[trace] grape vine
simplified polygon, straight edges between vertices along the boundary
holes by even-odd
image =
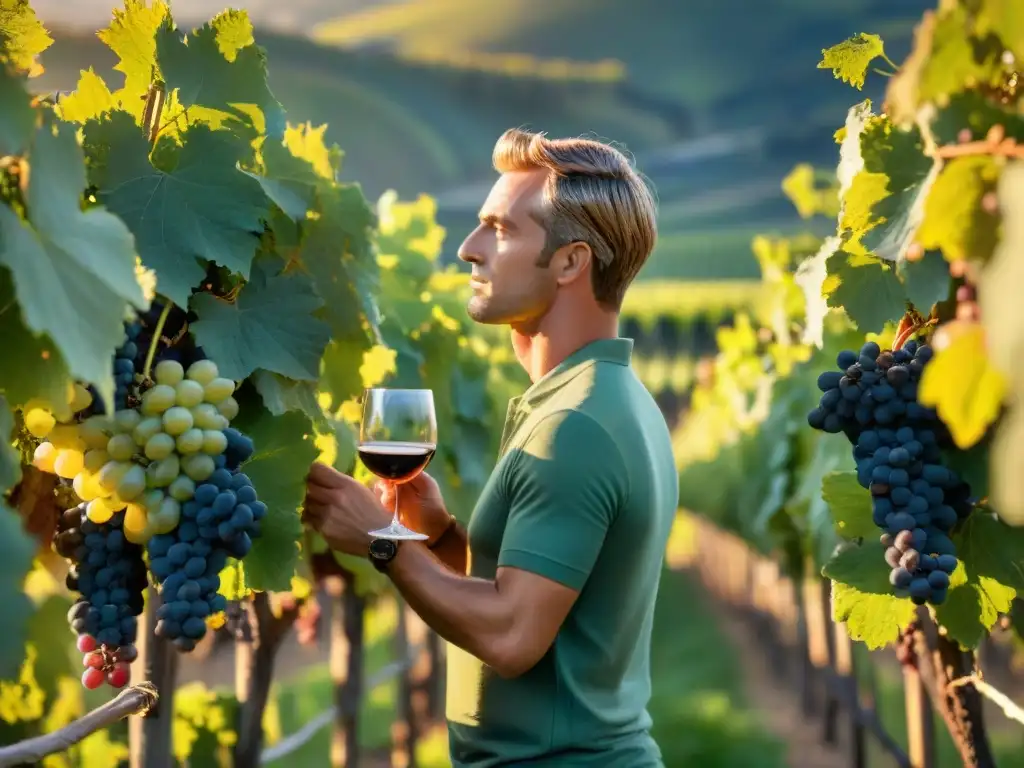
[[[711,371],[694,388],[692,412],[675,437],[682,467],[681,503],[777,557],[795,580],[806,577],[808,565],[831,581],[833,618],[871,648],[896,646],[903,662],[921,667],[977,647],[1024,592],[1024,502],[1018,487],[1024,463],[1024,378],[1017,356],[1024,343],[1024,307],[1016,295],[1024,273],[1024,94],[1017,86],[1024,45],[1018,21],[1005,3],[983,0],[973,3],[941,3],[921,19],[910,55],[899,65],[888,59],[880,36],[862,33],[824,51],[819,67],[854,86],[883,92],[853,105],[835,135],[838,146],[834,184],[826,190],[819,183],[825,172],[796,168],[782,185],[803,218],[832,218],[835,234],[755,242],[768,299],[761,312],[741,315],[718,335],[719,352]],[[929,666],[932,698],[950,726],[967,765],[985,750],[968,736],[973,732],[942,688],[949,669]],[[931,654],[904,641],[920,623],[924,610],[939,627],[938,633],[918,633],[924,642],[949,644]],[[873,70],[876,59],[889,69]]]

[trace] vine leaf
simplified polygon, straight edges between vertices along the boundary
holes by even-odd
[[[69,95],[61,99],[58,105],[58,111],[62,119],[73,122],[84,123],[119,108],[119,104],[111,93],[104,80],[91,68],[82,71],[75,91]]]
[[[113,19],[110,25],[96,34],[120,59],[113,68],[126,76],[124,86],[116,95],[124,103],[122,107],[138,119],[143,113],[143,97],[153,81],[157,69],[155,36],[158,30],[168,19],[168,4],[162,0],[154,0],[150,4],[143,0],[126,0],[123,10],[117,8],[113,9]]]
[[[817,69],[831,69],[835,78],[848,83],[859,90],[863,88],[868,67],[877,58],[885,56],[883,42],[880,36],[863,32],[822,51],[822,60],[817,64]]]
[[[240,415],[232,424],[251,437],[256,449],[254,454],[240,469],[251,479],[261,501],[267,504],[268,511],[262,522],[261,536],[255,540],[252,549],[243,562],[246,584],[254,590],[288,591],[298,560],[302,526],[299,510],[305,496],[305,481],[310,467],[319,454],[309,420],[298,411],[290,411],[276,417],[263,408],[256,394],[244,390],[240,394]]]
[[[201,282],[206,272],[198,259],[207,259],[247,277],[270,204],[258,183],[235,167],[245,150],[227,131],[213,131],[199,123],[182,132],[180,148],[169,139],[159,141],[152,157],[159,167],[150,162],[148,142],[130,115],[118,110],[107,119],[89,121],[84,127],[86,147],[91,159],[92,181],[99,187],[98,198],[123,219],[135,235],[139,253],[145,265],[156,272],[161,293],[181,305],[187,304],[191,290]]]
[[[271,414],[278,416],[288,411],[298,411],[306,415],[319,430],[325,430],[329,428],[324,412],[319,403],[316,383],[309,381],[298,381],[264,370],[257,370],[252,376],[253,384],[260,395],[265,406]]]
[[[964,648],[974,648],[997,621],[1000,614],[1009,612],[1014,597],[1024,589],[1024,530],[1009,527],[990,514],[975,512],[951,538],[956,546],[959,563],[951,578],[946,602],[936,608],[936,618]]]
[[[30,140],[35,119],[35,113],[31,106],[30,97],[21,80],[0,65],[0,156],[21,154]]]
[[[978,35],[984,35],[991,32],[997,34],[1008,49],[1013,52],[1018,61],[1024,60],[1024,6],[1016,0],[985,0],[980,6],[976,18],[976,31]]]
[[[959,327],[947,345],[939,350],[924,371],[919,390],[919,399],[922,404],[935,408],[939,416],[947,426],[954,441],[960,449],[967,449],[983,437],[986,431],[999,415],[1007,390],[1006,379],[991,363],[987,354],[984,328],[975,322]]]
[[[26,197],[29,221],[23,223],[11,208],[0,206],[0,262],[11,270],[18,299],[27,326],[36,333],[46,333],[58,347],[73,376],[96,385],[107,402],[112,401],[113,385],[110,361],[123,336],[122,322],[128,303],[143,309],[147,305],[136,277],[134,241],[127,227],[116,216],[99,206],[82,211],[79,200],[86,183],[82,156],[71,125],[57,123],[37,129],[31,149],[32,171]]]
[[[986,261],[992,254],[998,240],[998,216],[988,212],[982,203],[983,197],[995,189],[1000,170],[993,158],[979,155],[952,159],[946,164],[932,188],[925,205],[924,218],[916,236],[922,246],[929,249],[940,249],[948,262],[971,259]]]
[[[14,421],[6,400],[0,396],[0,456],[0,590],[4,603],[5,617],[4,632],[0,634],[0,679],[10,679],[16,676],[24,655],[23,643],[28,621],[33,611],[32,603],[23,590],[23,582],[32,565],[37,543],[26,533],[16,512],[8,507],[3,497],[20,480],[20,457],[12,445]]]
[[[282,261],[265,256],[254,263],[249,281],[240,291],[235,302],[231,303],[207,293],[195,294],[191,306],[198,319],[191,327],[196,339],[208,356],[216,362],[223,376],[241,381],[259,368],[297,380],[315,380],[319,377],[320,360],[331,335],[330,327],[312,314],[324,304],[307,276],[296,273],[280,273]]]
[[[13,407],[20,407],[33,398],[39,398],[54,404],[60,404],[66,401],[70,377],[60,352],[50,338],[44,334],[35,334],[25,324],[14,294],[14,288],[9,271],[0,268],[0,339],[3,339],[5,364],[0,369],[0,389]],[[65,416],[70,417],[70,409]]]
[[[842,249],[828,257],[826,266],[830,280],[837,282],[827,299],[828,306],[843,309],[860,330],[865,333],[879,333],[886,323],[901,318],[905,311],[906,296],[902,285],[892,267],[873,257],[852,255]]]
[[[916,609],[910,600],[894,597],[888,578],[888,568],[884,559],[884,550],[875,536],[861,545],[841,544],[822,570],[823,575],[833,580],[832,599],[834,621],[845,623],[852,638],[862,641],[871,649],[881,648],[897,639],[899,631],[909,623]]]
[[[254,44],[252,25],[245,11],[227,10],[185,37],[180,30],[164,25],[156,31],[156,58],[168,90],[176,88],[178,101],[187,111],[189,121],[202,121],[214,128],[244,126],[246,133],[282,139],[285,128],[285,114],[282,106],[273,96],[267,83],[266,57],[264,51]]]
[[[28,0],[0,0],[0,65],[7,63],[17,70],[28,72],[34,68],[35,58],[52,44],[53,40],[37,17]]]
[[[830,472],[822,478],[821,493],[830,510],[836,530],[844,539],[853,539],[862,538],[866,539],[877,538],[878,530],[872,519],[870,493],[858,484],[856,472]]]
[[[1024,279],[1024,259],[1019,258],[1024,249],[1024,161],[1015,161],[1007,164],[1000,178],[998,192],[1002,221],[1002,239],[992,258],[984,267],[978,280],[978,297],[986,339],[988,358],[1008,379],[1012,388],[1010,394],[1019,403],[1024,395],[1024,380],[1020,366],[1024,349],[1024,303],[1020,298],[1019,286]],[[1020,492],[1020,479],[1024,474],[1024,408],[1016,404],[1003,419],[990,451],[992,504],[1004,519],[1015,524],[1024,524],[1024,496]]]
[[[285,132],[284,141],[268,140],[262,146],[263,173],[259,174],[249,173],[260,183],[268,197],[293,221],[302,221],[316,204],[318,190],[334,179],[338,163],[339,150],[335,147],[333,153],[323,144],[323,136],[327,125],[314,129],[307,124],[299,127],[289,126]]]
[[[951,279],[948,264],[939,252],[934,250],[925,252],[922,258],[916,261],[902,261],[898,267],[898,272],[903,281],[908,299],[918,311],[927,316],[934,305],[947,299],[949,295]]]
[[[378,287],[378,269],[374,259],[372,237],[377,218],[357,185],[333,185],[321,189],[318,196],[317,217],[306,222],[304,228],[304,239],[298,255],[301,264],[311,276],[317,292],[325,300],[321,315],[330,327],[332,338],[341,339],[365,336],[364,323],[377,324],[377,305],[374,297]]]

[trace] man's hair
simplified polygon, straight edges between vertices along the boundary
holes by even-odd
[[[657,236],[656,204],[651,190],[623,153],[608,144],[584,138],[547,139],[544,135],[511,128],[500,137],[494,148],[492,162],[498,172],[546,169],[549,175],[544,191],[544,210],[538,212],[548,237],[538,266],[546,266],[556,250],[572,242],[586,242],[593,252],[592,283],[595,297],[601,305],[616,310],[620,308],[626,290],[653,250]]]

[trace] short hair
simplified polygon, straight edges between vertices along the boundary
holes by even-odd
[[[547,238],[539,266],[545,266],[558,248],[576,241],[588,243],[593,253],[592,285],[595,297],[601,305],[618,311],[628,287],[650,256],[657,238],[656,205],[652,190],[623,153],[611,145],[596,140],[581,138],[548,139],[544,134],[510,128],[499,138],[494,148],[492,162],[498,172],[544,169],[549,172],[544,191],[545,209],[540,212]]]

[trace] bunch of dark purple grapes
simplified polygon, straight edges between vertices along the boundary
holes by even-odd
[[[837,356],[838,371],[826,371],[818,377],[818,387],[823,393],[818,406],[807,415],[810,427],[829,433],[843,432],[852,443],[859,484],[871,492],[873,521],[882,531],[881,540],[896,596],[909,597],[916,604],[941,604],[946,600],[949,578],[957,566],[956,549],[948,533],[974,509],[969,485],[943,463],[942,447],[948,444],[949,434],[934,410],[921,404],[917,399],[919,379],[934,353],[930,346],[910,340],[900,349],[882,351],[876,342],[867,342],[858,353],[846,349]]]

